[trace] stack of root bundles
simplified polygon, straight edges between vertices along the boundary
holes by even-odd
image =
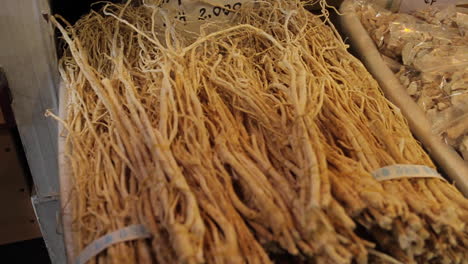
[[[163,31],[154,30],[154,21],[159,11],[155,6],[107,4],[100,12],[92,12],[71,26],[53,19],[68,45],[61,60],[61,72],[67,91],[67,114],[64,123],[68,132],[66,151],[72,174],[73,233],[77,252],[105,234],[133,224],[144,224],[152,233],[152,238],[115,244],[94,258],[89,263],[273,263],[276,255],[287,255],[296,263],[366,263],[371,262],[396,263],[391,258],[372,249],[375,241],[381,251],[405,263],[464,263],[467,259],[467,236],[468,202],[450,183],[435,179],[406,179],[378,182],[370,174],[375,170],[392,164],[418,164],[433,167],[431,160],[412,136],[399,111],[384,98],[375,82],[360,62],[350,55],[332,27],[328,26],[326,14],[319,16],[308,13],[298,1],[267,0],[245,5],[226,28],[211,34],[202,34],[194,41],[187,41],[182,33],[169,26]],[[364,239],[355,233],[358,224],[370,236]]]

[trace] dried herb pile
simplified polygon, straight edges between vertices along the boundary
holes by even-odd
[[[61,60],[61,74],[67,89],[67,115],[63,121],[67,130],[67,156],[72,171],[74,231],[77,253],[100,236],[133,224],[144,224],[153,234],[153,238],[116,244],[94,258],[90,263],[273,263],[277,255],[289,255],[296,263],[400,263],[389,256],[405,263],[461,263],[466,262],[468,201],[449,183],[436,179],[405,179],[377,182],[370,173],[391,164],[418,164],[434,167],[429,157],[413,137],[399,111],[384,98],[377,84],[359,61],[347,53],[347,48],[328,21],[326,11],[319,17],[305,10],[299,1],[280,1],[268,0],[244,6],[225,29],[201,36],[190,42],[168,22],[164,30],[153,27],[161,12],[154,5],[108,4],[99,12],[92,12],[72,26],[54,20],[68,46]],[[355,233],[358,224],[371,236],[365,240]],[[381,246],[378,250],[373,249],[375,242]]]

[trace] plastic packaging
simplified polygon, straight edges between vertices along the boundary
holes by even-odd
[[[452,146],[468,161],[468,14],[463,13],[453,5],[442,9],[432,8],[416,11],[410,14],[394,13],[366,1],[360,1],[356,7],[362,23],[379,49],[388,64],[402,84],[406,87],[408,93],[426,113],[433,126],[433,132],[443,137],[446,142]]]
[[[458,150],[465,160],[468,160],[468,101],[463,104],[456,105],[438,113],[434,116],[432,120],[433,122],[434,132],[443,136],[447,143],[451,145],[458,146]]]

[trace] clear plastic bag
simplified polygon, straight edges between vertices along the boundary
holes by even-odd
[[[443,137],[444,140],[449,144],[456,147],[465,160],[468,160],[468,101],[451,107],[434,115],[431,119],[433,126],[433,132]]]
[[[411,14],[393,13],[361,0],[358,5],[357,10],[363,24],[383,55],[384,59],[399,79],[402,85],[406,87],[408,93],[424,111],[433,125],[433,132],[443,137],[445,141],[461,153],[466,160],[468,160],[468,36],[467,32],[468,24],[468,16],[453,6],[442,9],[431,8],[426,10],[419,10]]]

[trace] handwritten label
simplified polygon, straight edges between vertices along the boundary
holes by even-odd
[[[255,0],[163,0],[161,3],[153,0],[157,5],[166,18],[158,22],[160,29],[165,28],[168,21],[177,29],[182,30],[188,34],[192,33],[199,34],[201,25],[209,23],[221,25],[229,22],[232,18],[241,8],[246,2],[252,2]],[[152,5],[152,0],[147,0],[146,5]]]
[[[381,168],[377,170],[372,173],[373,177],[378,181],[382,181],[398,179],[405,178],[436,178],[440,179],[445,180],[437,171],[429,167],[422,165],[408,165],[396,164],[398,165],[393,165]]]
[[[198,9],[199,13],[198,20],[205,20],[221,16],[227,16],[239,10],[243,3],[239,2],[235,2],[237,3],[229,4],[225,4],[221,6],[207,7],[209,8],[202,7]]]
[[[457,1],[453,0],[403,0],[401,3],[400,8],[400,12],[407,13],[418,10],[427,8],[433,6],[440,6],[455,5]]]
[[[127,227],[105,235],[94,241],[86,247],[76,259],[75,264],[84,264],[104,250],[112,245],[123,242],[128,241],[139,239],[148,238],[152,236],[145,226],[141,225],[133,225],[128,227]]]

